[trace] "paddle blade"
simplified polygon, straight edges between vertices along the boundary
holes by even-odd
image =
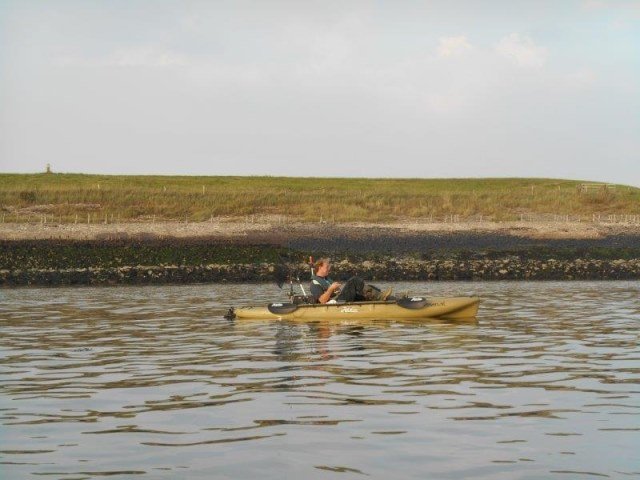
[[[288,270],[286,266],[280,264],[276,264],[274,268],[274,272],[273,273],[275,281],[279,288],[282,288],[284,284],[288,281]]]

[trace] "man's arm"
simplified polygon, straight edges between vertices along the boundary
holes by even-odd
[[[340,287],[340,283],[338,282],[333,282],[323,294],[318,297],[318,301],[322,304],[326,304],[331,298],[335,291]]]

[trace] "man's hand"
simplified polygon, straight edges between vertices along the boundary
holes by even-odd
[[[338,282],[333,282],[327,289],[318,299],[319,303],[325,304],[330,300],[332,296],[341,286],[342,285]]]

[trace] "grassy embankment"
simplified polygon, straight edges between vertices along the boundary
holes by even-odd
[[[49,221],[82,222],[162,221],[176,220],[198,222],[217,217],[242,217],[266,215],[283,215],[293,221],[313,222],[321,219],[338,222],[361,221],[375,222],[408,219],[441,221],[452,220],[491,220],[500,221],[519,220],[524,215],[536,217],[568,215],[573,220],[591,221],[594,215],[640,215],[640,189],[626,186],[581,190],[580,186],[587,182],[547,179],[349,179],[265,177],[132,176],[118,176],[71,174],[0,174],[0,218],[5,222],[38,222],[47,214]]]

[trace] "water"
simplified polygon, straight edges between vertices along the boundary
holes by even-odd
[[[273,285],[247,286],[220,285],[0,290],[1,363],[0,438],[0,476],[3,480],[33,478],[208,478],[468,478],[505,479],[640,478],[640,286],[637,282],[523,283],[468,283],[400,284],[400,289],[437,295],[476,294],[484,298],[477,322],[405,322],[389,320],[349,324],[226,321],[222,316],[226,306],[269,301],[279,293]]]

